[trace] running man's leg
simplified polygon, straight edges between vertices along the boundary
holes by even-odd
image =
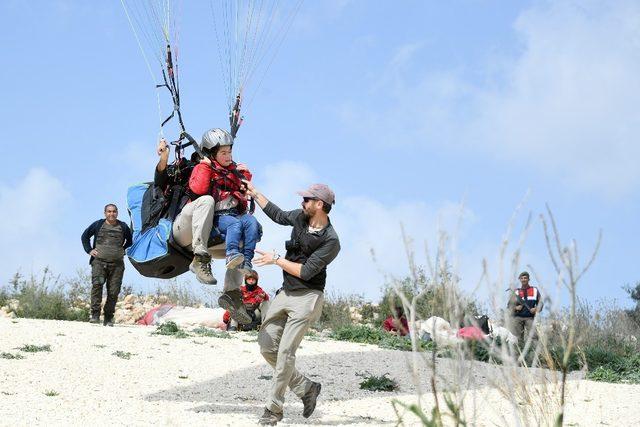
[[[265,358],[275,368],[274,382],[266,408],[275,413],[282,413],[286,388],[289,387],[298,397],[302,398],[311,386],[312,381],[300,374],[295,367],[296,352],[305,334],[313,322],[318,319],[321,313],[324,300],[323,292],[315,290],[302,290],[287,292],[283,291],[278,294],[270,306],[259,335],[259,341],[262,353]],[[274,361],[274,351],[277,352]]]

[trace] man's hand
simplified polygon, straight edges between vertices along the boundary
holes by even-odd
[[[249,170],[245,163],[239,163],[237,164],[236,165],[236,169],[239,171],[247,171]]]
[[[254,263],[258,266],[262,266],[271,264],[275,264],[276,260],[274,259],[275,255],[275,251],[269,252],[267,252],[256,249],[255,252],[259,254],[260,254],[260,256],[256,258],[254,258]]]
[[[517,305],[514,307],[515,311],[521,311],[523,307],[523,305]]]
[[[168,157],[169,153],[169,148],[167,143],[165,139],[163,137],[158,143],[157,148],[157,152],[160,157]]]
[[[245,185],[247,189],[247,193],[253,197],[256,197],[258,193],[257,189],[255,188],[251,182],[252,181],[245,180],[243,179],[242,181]]]
[[[96,249],[92,249],[89,254],[93,257],[97,257],[98,255],[98,251]]]
[[[536,314],[537,312],[537,308],[535,307],[532,308],[530,308],[529,311],[531,314]]]
[[[166,141],[164,138],[161,138],[157,146],[157,153],[160,158],[156,167],[156,170],[159,172],[166,170],[168,163],[169,151],[170,151]]]

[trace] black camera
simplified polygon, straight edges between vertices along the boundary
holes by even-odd
[[[295,240],[292,239],[285,242],[285,247],[287,251],[296,252],[300,251],[301,247],[299,241]]]

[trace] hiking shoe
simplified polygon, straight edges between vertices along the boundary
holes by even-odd
[[[241,293],[239,289],[233,289],[223,293],[219,298],[218,301],[219,306],[229,311],[231,318],[241,324],[246,324],[251,322],[252,318],[247,312],[244,306]]]
[[[236,332],[238,331],[238,327],[236,326],[230,326],[227,328],[227,332]]]
[[[217,281],[213,275],[211,269],[211,257],[207,255],[196,254],[192,262],[189,267],[190,271],[196,275],[197,280],[201,283],[209,285],[213,285],[217,284]]]
[[[113,327],[114,325],[114,323],[113,318],[109,319],[105,318],[103,324],[103,326],[108,326]]]
[[[312,382],[312,384],[308,391],[305,393],[301,399],[304,405],[303,412],[303,418],[309,418],[315,410],[318,394],[319,396],[321,389],[321,384],[316,382]]]
[[[89,323],[96,324],[100,323],[100,319],[99,316],[91,316],[89,320]]]
[[[263,425],[275,425],[284,418],[282,413],[277,413],[273,412],[266,408],[265,409],[265,410],[258,422],[258,424]]]
[[[244,257],[243,255],[239,253],[235,253],[226,257],[226,268],[229,269],[234,269],[244,262]]]

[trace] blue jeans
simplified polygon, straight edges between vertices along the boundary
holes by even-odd
[[[248,214],[244,214],[239,216],[227,215],[216,216],[217,227],[221,234],[225,234],[226,256],[230,256],[235,254],[240,253],[239,246],[240,241],[244,240],[243,253],[246,262],[251,263],[254,256],[255,249],[259,236],[259,224],[257,220],[253,215]]]

